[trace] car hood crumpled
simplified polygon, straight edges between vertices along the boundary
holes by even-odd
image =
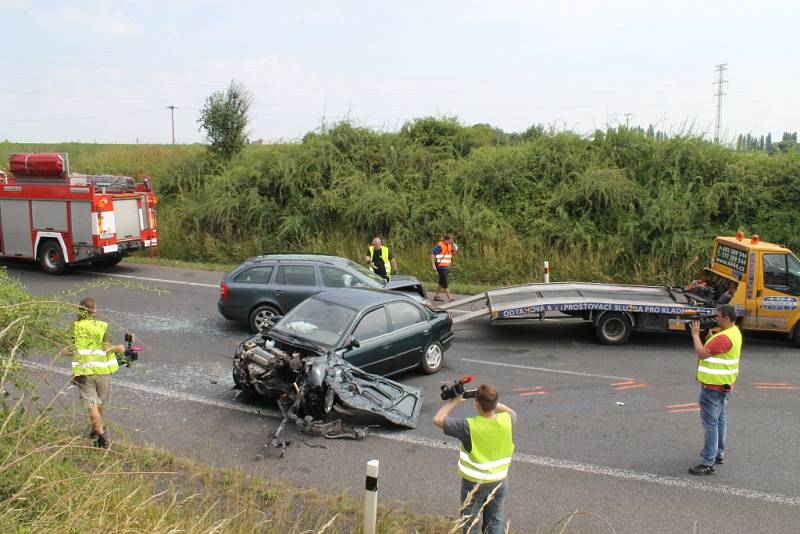
[[[425,296],[424,290],[420,281],[415,277],[408,275],[393,275],[383,288],[385,289],[408,292],[418,295],[424,298]]]
[[[335,392],[340,403],[350,409],[377,415],[396,425],[415,429],[423,401],[422,390],[379,376],[368,373],[342,360],[335,365],[335,371],[326,375],[326,382]]]

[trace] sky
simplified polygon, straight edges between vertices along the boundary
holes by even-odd
[[[534,123],[587,135],[596,129],[625,124],[713,136],[716,110],[715,65],[727,62],[721,131],[728,141],[740,133],[780,136],[783,131],[800,131],[800,63],[797,38],[800,2],[781,0],[765,2],[727,2],[715,0],[528,0],[328,1],[100,0],[70,1],[0,0],[0,141],[41,142],[171,143],[171,112],[166,106],[174,105],[176,143],[203,142],[197,119],[207,97],[237,79],[254,93],[250,137],[268,142],[296,141],[309,131],[344,120],[365,127],[394,132],[409,120],[429,116],[455,116],[464,124],[487,123],[509,132],[523,131]]]

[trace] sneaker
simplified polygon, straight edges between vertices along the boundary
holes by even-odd
[[[110,445],[108,440],[106,436],[106,434],[101,434],[97,436],[97,440],[94,442],[94,446],[98,448],[108,449]]]
[[[717,473],[713,465],[706,465],[700,464],[693,467],[689,468],[689,473],[693,475],[713,475]]]
[[[715,460],[715,464],[721,465],[724,464],[724,458],[720,457],[717,457]]]

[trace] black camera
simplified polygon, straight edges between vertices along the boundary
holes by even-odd
[[[690,324],[694,321],[699,321],[701,330],[706,331],[717,327],[718,325],[715,315],[703,315],[681,319],[681,322],[685,323]]]
[[[442,384],[440,388],[441,390],[441,396],[442,400],[450,400],[460,395],[464,398],[475,398],[476,394],[476,390],[465,390],[464,385],[470,382],[475,378],[471,375],[467,375],[454,382],[451,384]]]
[[[132,363],[139,360],[139,351],[142,347],[133,346],[134,337],[133,334],[125,333],[125,350],[123,354],[117,354],[118,365],[130,368]]]

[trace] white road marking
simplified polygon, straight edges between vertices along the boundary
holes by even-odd
[[[768,503],[792,506],[800,506],[800,497],[766,492],[733,486],[708,484],[686,479],[624,469],[614,468],[579,462],[520,453],[515,453],[513,458],[516,463],[563,469],[594,475],[598,475],[639,482],[645,482],[668,487],[700,491],[750,499]],[[258,415],[278,418],[281,414],[273,410],[257,408],[184,393],[176,393],[163,388],[138,384],[122,379],[114,379],[115,385],[146,393],[153,394],[173,399],[198,403],[203,405]],[[369,434],[382,439],[412,444],[437,449],[458,451],[460,447],[440,439],[433,439],[417,435],[370,431]],[[32,369],[43,370],[65,376],[71,376],[70,371],[49,365],[24,361],[23,366]]]
[[[628,377],[624,377],[589,373],[573,371],[538,367],[487,361],[466,358],[462,358],[461,361],[466,362],[505,367],[537,371],[572,375],[599,378],[617,380],[634,380]]]
[[[83,274],[87,274],[112,278],[119,278],[128,279],[151,282],[169,283],[173,284],[203,287],[218,289],[220,284],[210,284],[166,279],[118,274],[108,274],[85,271],[75,271]]]
[[[514,464],[519,463],[564,469],[590,474],[608,476],[620,479],[658,484],[663,486],[708,492],[747,498],[764,502],[794,506],[800,506],[800,497],[790,496],[725,485],[713,485],[686,479],[624,469],[613,468],[553,458],[532,455],[516,452],[513,456]],[[442,440],[436,440],[419,436],[378,432],[370,432],[370,434],[386,439],[425,446],[433,448],[458,451],[460,447]]]
[[[114,386],[120,386],[140,392],[152,394],[183,401],[193,402],[209,406],[234,410],[246,413],[271,417],[281,417],[280,411],[259,408],[237,404],[233,402],[218,400],[187,393],[182,393],[155,386],[150,386],[136,383],[123,379],[114,378]],[[45,364],[30,362],[24,362],[23,366],[30,369],[42,370],[69,377],[72,372],[65,369]]]

